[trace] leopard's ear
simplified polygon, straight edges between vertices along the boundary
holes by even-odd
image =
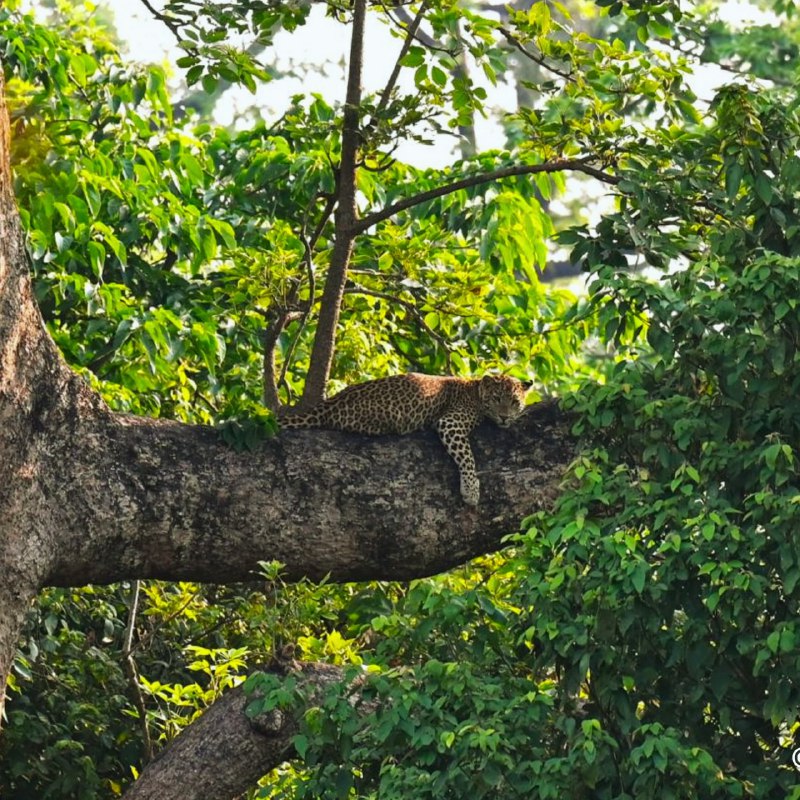
[[[533,379],[528,381],[521,381],[522,385],[526,392],[530,391],[534,386],[535,381],[534,383]]]

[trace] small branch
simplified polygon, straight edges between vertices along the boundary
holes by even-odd
[[[132,583],[128,622],[125,633],[122,653],[125,672],[128,678],[135,705],[139,714],[139,720],[145,754],[144,759],[145,763],[151,762],[153,755],[153,746],[148,727],[147,720],[146,708],[138,678],[138,672],[134,656],[133,638],[140,597],[141,582],[137,580]]]
[[[179,118],[186,113],[187,109],[191,108],[201,112],[210,98],[213,109],[222,96],[222,95],[238,84],[224,78],[220,78],[213,92],[209,93],[201,86],[197,89],[188,91],[186,95],[172,104],[173,112]],[[256,40],[246,48],[245,53],[255,61],[267,49],[267,45]]]
[[[384,172],[392,167],[396,163],[396,159],[392,155],[397,149],[399,145],[395,144],[388,153],[381,153],[380,163],[378,163],[373,166],[366,162],[361,162],[359,166],[363,168],[365,171],[378,174]]]
[[[315,303],[316,283],[314,274],[311,245],[309,240],[303,233],[302,238],[304,249],[304,259],[309,287],[309,297],[304,309],[300,314],[300,322],[290,342],[284,357],[276,388],[281,386],[286,387],[286,376],[294,355],[295,350],[301,338]],[[272,410],[277,410],[277,406]]]
[[[275,352],[280,335],[291,320],[292,312],[285,309],[281,309],[272,314],[272,319],[267,323],[264,333],[262,383],[263,381],[262,398],[264,406],[273,412],[277,412],[280,407],[280,400],[278,394],[278,381],[276,374]]]
[[[390,218],[400,212],[434,199],[445,196],[459,190],[511,177],[544,173],[552,173],[566,171],[582,172],[608,184],[617,185],[621,179],[589,165],[590,156],[582,159],[560,159],[535,165],[517,165],[496,170],[491,172],[472,175],[459,180],[399,201],[381,210],[356,221],[352,229],[352,235],[359,235],[374,225]]]
[[[182,614],[183,612],[196,597],[199,593],[199,589],[193,592],[179,607],[165,618],[159,621],[144,635],[130,647],[130,651],[133,655],[138,649],[148,646],[159,630],[165,625]]]
[[[411,38],[430,51],[440,52],[453,58],[457,56],[457,51],[446,47],[431,36],[423,31],[416,31]],[[396,26],[402,30],[407,30],[413,21],[406,9],[399,5],[391,10],[384,5],[383,8],[387,16]]]
[[[416,15],[407,27],[407,34],[402,46],[393,70],[387,83],[381,95],[372,120],[368,127],[374,126],[377,122],[377,117],[384,111],[395,88],[402,66],[401,62],[408,52],[414,39],[428,6],[427,0],[424,0],[421,4],[419,9]]]
[[[279,311],[273,313],[272,321],[268,323],[264,334],[263,397],[264,406],[277,413],[282,404],[279,395],[279,388],[285,385],[286,374],[291,363],[292,357],[316,301],[316,281],[313,266],[313,250],[330,218],[336,203],[336,195],[329,195],[325,206],[310,238],[306,234],[310,209],[306,209],[301,232],[298,235],[303,244],[304,250],[303,262],[305,266],[309,296],[307,301],[300,308],[299,299],[301,280],[296,281]],[[279,376],[276,377],[275,353],[279,337],[289,324],[299,319],[300,325],[291,341],[284,357]]]
[[[418,323],[427,333],[441,348],[445,354],[447,373],[451,372],[452,365],[451,360],[451,354],[448,343],[441,335],[437,333],[425,322],[424,317],[417,307],[411,302],[387,293],[358,286],[348,287],[345,291],[346,294],[358,294],[378,298],[402,306],[415,318]]]
[[[154,8],[152,4],[147,0],[139,0],[153,16],[157,20],[163,22],[173,34],[179,42],[184,39],[181,35],[179,26],[173,21],[173,19]]]
[[[509,43],[513,45],[519,52],[543,68],[569,82],[573,83],[577,82],[571,74],[558,69],[552,66],[546,62],[543,55],[538,56],[531,52],[515,37],[513,33],[501,25],[498,29],[503,35]]]
[[[309,240],[309,248],[313,251],[318,241],[321,236],[325,226],[329,220],[337,203],[337,195],[335,193],[328,196],[325,207]]]
[[[475,113],[473,109],[469,115],[469,120],[467,124],[459,123],[458,130],[460,137],[459,148],[463,159],[467,159],[476,155],[478,148],[475,127]],[[472,85],[468,57],[468,51],[467,47],[462,47],[456,60],[456,64],[451,72],[454,84],[461,79],[468,85]],[[462,35],[462,26],[461,19],[457,19],[455,24],[460,42]]]

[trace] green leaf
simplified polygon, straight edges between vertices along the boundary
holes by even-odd
[[[738,193],[744,173],[744,168],[740,163],[734,162],[727,168],[725,175],[725,186],[727,195],[730,199],[734,199]]]
[[[105,248],[100,242],[94,241],[89,241],[86,246],[90,264],[94,276],[100,280],[103,276],[103,271],[105,259]]]
[[[205,92],[209,94],[214,94],[217,89],[218,85],[218,79],[214,76],[210,74],[205,74],[202,78],[202,85]]]
[[[636,566],[631,576],[631,581],[637,593],[641,594],[644,588],[648,567],[645,562],[639,562]]]
[[[422,47],[416,46],[411,46],[406,54],[401,61],[401,66],[413,67],[417,67],[425,62],[425,51]]]
[[[292,739],[293,746],[301,759],[305,759],[309,744],[307,735],[297,734]]]
[[[757,176],[755,184],[756,193],[765,205],[769,205],[773,197],[773,189],[770,179],[762,173]]]

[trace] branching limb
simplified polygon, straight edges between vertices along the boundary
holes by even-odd
[[[352,229],[353,235],[359,235],[378,223],[388,219],[400,212],[437,198],[445,196],[459,190],[512,177],[537,174],[570,171],[581,172],[608,184],[617,185],[621,179],[589,164],[595,158],[587,157],[580,159],[560,159],[539,164],[505,167],[494,171],[473,175],[416,195],[404,199],[357,221]]]

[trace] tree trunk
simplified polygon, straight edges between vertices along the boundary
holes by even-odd
[[[47,488],[38,479],[50,459],[48,428],[66,426],[71,403],[90,402],[73,373],[66,368],[45,329],[33,299],[23,237],[14,201],[9,159],[10,124],[5,104],[3,74],[0,68],[0,720],[2,713],[5,687],[22,623],[30,602],[42,585],[53,562],[56,544],[48,511]]]

